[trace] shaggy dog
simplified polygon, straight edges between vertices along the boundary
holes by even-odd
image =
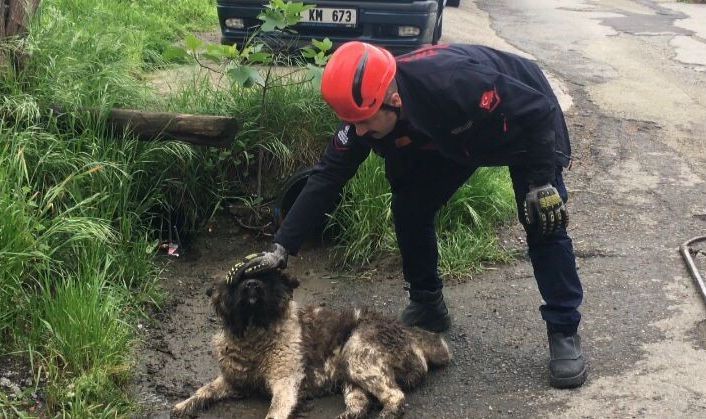
[[[255,393],[272,396],[267,419],[286,419],[292,415],[301,399],[343,391],[346,409],[338,418],[361,418],[366,416],[373,397],[382,404],[381,418],[402,417],[405,396],[402,390],[411,389],[420,383],[431,366],[442,366],[450,363],[451,355],[446,343],[439,335],[415,328],[410,328],[395,320],[366,309],[349,310],[340,312],[321,307],[299,308],[292,298],[294,289],[299,285],[297,280],[279,271],[245,279],[240,272],[231,272],[225,281],[219,283],[211,293],[212,303],[223,324],[223,330],[214,336],[212,344],[220,367],[220,374],[215,380],[199,389],[193,396],[175,405],[172,412],[175,416],[191,414],[215,401]]]

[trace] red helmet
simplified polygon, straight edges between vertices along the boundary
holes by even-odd
[[[390,51],[365,43],[355,41],[343,44],[333,54],[325,67],[322,78],[321,90],[324,99],[341,119],[348,122],[358,122],[368,119],[378,111],[383,103],[387,90],[396,73],[396,62]]]

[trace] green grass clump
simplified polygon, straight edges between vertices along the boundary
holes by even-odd
[[[36,314],[32,331],[38,341],[43,342],[41,350],[47,378],[47,402],[51,411],[65,411],[73,417],[93,416],[94,411],[106,413],[123,411],[131,405],[122,388],[128,381],[131,362],[132,331],[123,311],[130,304],[123,300],[124,293],[112,289],[112,266],[105,265],[102,271],[80,272],[76,277],[59,277],[55,274],[45,275],[40,279],[42,291],[32,300]]]
[[[329,228],[333,228],[337,233],[335,251],[336,255],[335,260],[339,266],[347,269],[356,268],[367,265],[381,253],[391,251],[396,248],[394,229],[392,224],[391,197],[390,187],[384,173],[384,161],[376,155],[371,155],[360,166],[355,177],[344,187],[343,200],[332,216],[332,222]]]
[[[162,63],[162,54],[166,48],[193,31],[217,30],[218,24],[215,2],[211,0],[183,0],[179,1],[159,0],[122,0],[116,1],[94,0],[44,0],[39,11],[39,30],[42,35],[52,33],[49,29],[57,29],[57,24],[69,26],[53,33],[68,36],[75,34],[78,38],[83,34],[101,34],[112,35],[116,40],[118,45],[122,45],[125,53],[136,57],[141,62],[138,67]]]
[[[515,218],[516,206],[509,174],[506,168],[482,168],[477,170],[468,182],[456,192],[447,205],[440,211],[437,222],[437,229],[439,237],[440,272],[448,278],[462,278],[482,270],[483,264],[507,261],[511,255],[498,243],[495,230],[499,226]]]
[[[480,168],[465,185],[460,188],[437,215],[437,232],[439,244],[441,274],[448,278],[462,278],[480,270],[483,264],[509,260],[509,253],[498,244],[495,232],[496,227],[514,217],[516,211],[514,197],[507,169]],[[344,200],[332,216],[333,227],[338,233],[335,261],[345,268],[359,268],[369,263],[382,253],[388,253],[396,249],[392,214],[390,208],[391,192],[384,175],[383,160],[376,156],[371,156],[361,166],[356,175],[345,189]]]
[[[278,192],[277,188],[286,177],[302,167],[311,165],[318,160],[338,123],[333,113],[321,98],[318,86],[301,80],[307,75],[302,70],[292,77],[292,82],[283,86],[269,87],[265,92],[259,87],[246,88],[236,85],[226,89],[216,87],[212,81],[213,74],[204,70],[195,74],[192,80],[166,99],[165,110],[235,116],[243,124],[233,145],[224,155],[221,150],[210,158],[229,179],[238,181],[238,185],[223,185],[222,192],[227,189],[254,192],[253,187],[257,159],[260,149],[265,152],[263,165],[267,175],[264,180],[269,187],[263,192],[269,199]]]
[[[100,116],[83,111],[90,108],[105,116],[110,107],[130,107],[149,110],[157,101],[141,76],[144,70],[163,64],[159,58],[163,49],[191,29],[216,27],[215,8],[211,1],[168,2],[164,1],[127,2],[46,0],[23,43],[26,56],[22,72],[3,67],[0,82],[0,274],[0,358],[9,352],[31,364],[47,403],[42,415],[75,417],[126,416],[133,407],[128,395],[134,338],[133,327],[147,304],[159,304],[163,297],[157,288],[158,268],[154,261],[160,217],[171,209],[196,208],[184,217],[196,224],[214,200],[195,203],[211,190],[190,181],[201,156],[187,145],[172,142],[143,143],[126,136],[114,136],[106,129]],[[23,401],[0,397],[0,415],[23,416],[29,407]],[[65,114],[57,120],[48,110],[58,109]],[[200,172],[197,179],[211,183]]]

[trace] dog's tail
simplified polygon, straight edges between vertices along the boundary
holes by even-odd
[[[444,338],[439,334],[416,328],[412,328],[412,332],[428,363],[437,367],[448,365],[452,359],[452,355],[448,345]]]

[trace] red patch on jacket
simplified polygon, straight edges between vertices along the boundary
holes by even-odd
[[[438,54],[438,50],[448,48],[448,45],[442,44],[428,46],[398,57],[396,62],[409,62],[417,60],[434,56]]]
[[[396,149],[397,148],[401,148],[406,146],[412,143],[411,139],[407,136],[402,136],[404,137],[396,138],[395,141],[394,140]]]
[[[481,98],[479,105],[480,108],[485,110],[489,112],[493,112],[498,106],[502,102],[497,92],[498,91],[494,89],[484,92]]]

